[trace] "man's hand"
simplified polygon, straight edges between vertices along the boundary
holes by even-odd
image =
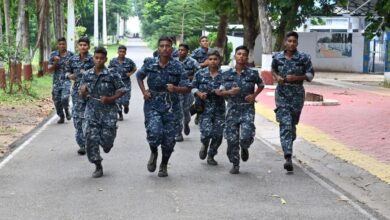
[[[59,63],[60,59],[60,57],[59,56],[55,56],[54,59],[54,63],[57,64]]]
[[[146,90],[146,91],[143,92],[144,99],[145,101],[149,99],[150,97],[151,99],[151,93],[150,92]]]
[[[76,80],[76,75],[72,73],[73,74],[69,74],[68,76],[68,79],[72,80]]]
[[[278,75],[277,74],[276,79],[279,85],[280,83],[280,85],[284,84],[284,79],[280,76]]]
[[[167,90],[170,92],[176,92],[176,88],[178,88],[172,84],[167,84]]]
[[[101,96],[100,99],[101,103],[104,104],[110,104],[114,102],[114,101],[111,97],[105,96]]]
[[[287,81],[290,82],[297,81],[297,77],[294,75],[287,75],[286,78]]]
[[[246,101],[250,103],[254,103],[255,102],[255,98],[257,98],[253,95],[255,94],[250,94],[252,95],[247,95],[245,98]]]
[[[220,89],[215,89],[214,92],[217,96],[223,96],[222,90]]]
[[[79,95],[83,97],[86,97],[87,93],[87,84],[86,86],[85,84],[81,86],[79,91]]]
[[[232,88],[228,91],[229,93],[229,95],[235,95],[239,93],[240,92],[240,88],[238,87],[234,87]]]
[[[207,93],[201,92],[197,91],[199,92],[196,92],[196,94],[199,98],[203,100],[207,99]]]

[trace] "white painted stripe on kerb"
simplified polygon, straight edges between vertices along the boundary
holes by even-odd
[[[347,200],[346,202],[348,203],[354,208],[369,219],[374,220],[378,219],[376,218],[372,215],[369,213],[358,204],[351,199],[335,188],[330,185],[313,173],[301,166],[298,162],[294,160],[294,165],[300,167],[303,172],[309,176],[316,182],[328,190],[341,198],[346,198]],[[263,142],[266,146],[275,151],[277,151],[277,149],[270,143],[266,140],[257,135],[256,134],[256,138],[257,138]]]
[[[47,121],[43,126],[24,142],[18,147],[0,163],[0,169],[2,168],[13,158],[29,144],[40,134],[46,129],[48,125],[52,123],[56,118],[56,115],[55,115]]]

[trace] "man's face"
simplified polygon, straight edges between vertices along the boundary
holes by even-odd
[[[208,55],[208,66],[214,68],[218,68],[220,63],[220,60],[218,56],[214,55],[210,55],[209,57]]]
[[[101,68],[102,68],[107,60],[107,58],[104,54],[100,53],[95,53],[93,57],[93,61],[95,66]]]
[[[85,42],[79,42],[78,45],[78,51],[81,53],[87,53],[89,49],[89,45]]]
[[[235,59],[237,64],[247,64],[248,60],[248,54],[246,50],[242,49],[241,49],[237,51],[235,55]]]
[[[287,38],[286,39],[284,45],[286,49],[286,50],[291,51],[295,51],[297,49],[298,43],[298,39],[296,37],[292,36],[291,36]]]
[[[58,41],[57,47],[58,45],[58,50],[64,52],[62,51],[66,51],[67,47],[66,42],[64,41],[60,41],[59,43]]]
[[[203,48],[208,48],[209,45],[208,40],[207,38],[202,38],[200,42],[200,46]]]
[[[159,46],[159,52],[160,56],[164,57],[171,56],[172,50],[172,45],[170,41],[160,41]]]
[[[126,50],[124,49],[119,49],[118,51],[118,55],[120,58],[124,58],[126,55]]]
[[[178,51],[179,53],[179,57],[181,58],[185,58],[188,54],[188,50],[184,47],[179,47]]]

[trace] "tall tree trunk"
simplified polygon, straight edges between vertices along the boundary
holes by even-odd
[[[302,3],[302,0],[296,0],[292,6],[291,8],[284,8],[282,11],[279,28],[278,27],[276,39],[274,47],[274,51],[279,51],[283,49],[284,49],[284,47],[283,43],[286,32],[287,31],[293,31],[289,28],[293,27],[294,19],[297,14],[299,7]]]
[[[185,18],[185,13],[183,10],[181,20],[181,33],[180,42],[183,43],[184,41],[184,32]]]
[[[10,1],[8,0],[3,0],[4,9],[4,13],[5,23],[4,21],[5,29],[5,34],[7,45],[10,45],[11,41],[11,39],[10,26],[12,22],[10,12]]]
[[[1,14],[2,11],[0,6],[0,42],[3,42],[3,38],[2,25],[3,27],[2,20],[2,12]],[[0,61],[1,63],[1,59]]]
[[[42,76],[44,72],[44,68],[45,48],[48,36],[46,35],[48,34],[46,29],[48,28],[47,21],[48,23],[48,17],[49,13],[48,12],[49,6],[48,1],[50,0],[36,0],[37,9],[38,29],[37,43],[36,46],[37,48],[39,45],[39,65],[38,76]]]
[[[52,8],[53,12],[53,17],[54,23],[53,21],[54,27],[54,32],[56,39],[61,38],[59,37],[64,37],[64,12],[63,14],[64,9],[63,4],[63,0],[54,0],[54,3]]]
[[[22,48],[26,48],[28,51],[28,53],[26,55],[26,63],[28,63],[28,65],[31,61],[31,56],[30,39],[30,35],[29,30],[30,26],[29,19],[29,14],[27,9],[26,8],[25,15],[24,29],[24,33],[22,37]]]
[[[228,17],[227,13],[221,13],[219,16],[219,22],[218,27],[217,38],[215,44],[215,48],[220,54],[222,58],[224,55],[224,51],[227,41],[227,36],[226,38],[227,33],[228,23]]]
[[[259,20],[261,33],[262,48],[263,48],[262,52],[265,54],[272,54],[272,28],[267,10],[267,0],[258,0],[258,4]]]
[[[94,46],[98,46],[99,44],[99,32],[98,15],[99,15],[98,8],[98,0],[94,0]]]
[[[254,52],[255,42],[258,35],[260,31],[260,25],[259,27],[258,17],[257,2],[255,1],[241,0],[237,0],[237,4],[238,16],[243,25],[244,29],[244,44],[249,50],[248,63],[250,66],[254,66]]]
[[[19,0],[18,9],[18,21],[16,31],[16,41],[15,39],[16,47],[16,56],[20,56],[18,55],[22,52],[23,46],[23,42],[22,42],[25,37],[24,38],[25,32],[25,21],[26,15],[25,17],[26,5],[26,0]]]

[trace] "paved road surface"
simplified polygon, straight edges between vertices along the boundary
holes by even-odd
[[[69,121],[64,125],[56,125],[53,120],[39,134],[11,159],[0,164],[0,219],[165,219],[369,219],[366,215],[316,181],[301,169],[296,167],[294,175],[287,175],[282,168],[283,161],[281,156],[257,139],[250,150],[250,161],[241,164],[241,175],[229,175],[230,164],[226,156],[225,142],[216,158],[220,165],[212,168],[198,158],[199,142],[199,132],[196,126],[191,122],[191,133],[182,143],[178,143],[170,161],[168,178],[159,178],[156,173],[149,173],[146,168],[149,151],[145,138],[142,98],[133,76],[133,90],[129,114],[125,116],[125,120],[119,123],[119,128],[115,146],[109,154],[103,154],[104,177],[97,179],[90,178],[94,167],[90,164],[85,156],[77,156],[73,124]],[[132,40],[128,52],[139,68],[144,58],[152,53],[139,41]],[[281,200],[273,195],[280,195],[287,203],[282,205]]]

